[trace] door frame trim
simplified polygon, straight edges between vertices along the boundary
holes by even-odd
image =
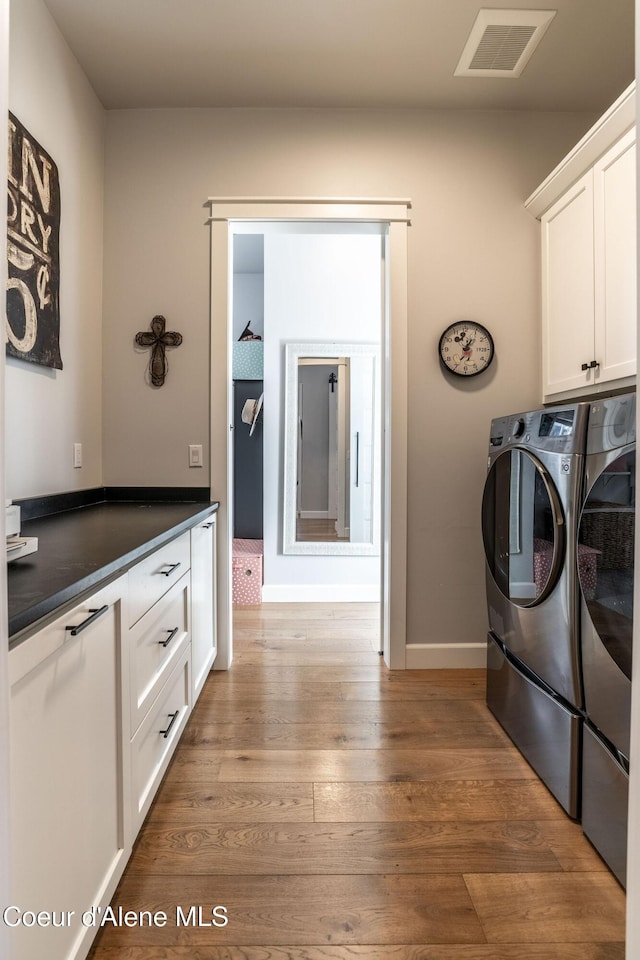
[[[232,615],[232,475],[231,442],[233,423],[231,349],[232,313],[232,247],[234,221],[313,221],[376,222],[386,225],[383,247],[383,278],[384,328],[382,334],[383,441],[382,446],[382,564],[381,640],[385,664],[392,670],[406,667],[407,484],[407,232],[411,202],[407,199],[211,197],[206,203],[210,208],[211,247],[210,338],[210,472],[211,496],[219,501],[217,653],[214,669],[229,669],[233,658]]]

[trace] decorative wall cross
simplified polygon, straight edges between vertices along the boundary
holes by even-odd
[[[168,366],[165,352],[167,347],[176,347],[181,345],[183,339],[181,333],[170,331],[165,331],[166,321],[165,316],[157,315],[151,321],[151,332],[138,332],[135,337],[135,342],[139,347],[151,347],[151,354],[149,364],[149,371],[151,384],[158,387],[164,384]]]

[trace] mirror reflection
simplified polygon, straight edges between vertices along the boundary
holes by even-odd
[[[284,552],[365,555],[378,553],[379,508],[376,499],[379,494],[379,418],[377,410],[379,395],[377,349],[373,344],[288,344],[286,349],[285,460]]]

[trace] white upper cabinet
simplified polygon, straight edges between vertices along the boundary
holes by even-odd
[[[593,224],[593,181],[591,172],[580,179],[542,218],[542,304],[543,392],[545,396],[567,390],[586,387],[593,375],[593,370],[582,371],[582,365],[594,360],[594,323],[595,311],[593,281],[594,275]]]
[[[595,334],[595,357],[599,362],[598,375],[603,382],[636,375],[636,246],[636,159],[635,130],[631,130],[595,164],[594,170],[595,308],[596,317]]]
[[[542,397],[544,401],[590,395],[615,387],[627,387],[635,384],[636,362],[636,172],[635,163],[634,88],[629,88],[527,202],[526,207],[542,220],[542,328],[543,374]]]

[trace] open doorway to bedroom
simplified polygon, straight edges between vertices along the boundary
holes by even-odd
[[[383,263],[379,271],[383,305],[381,348],[381,408],[380,431],[382,492],[379,531],[382,549],[380,559],[381,598],[380,603],[381,643],[385,666],[403,670],[406,663],[407,417],[407,237],[409,201],[397,199],[344,199],[230,198],[209,198],[211,237],[211,491],[220,502],[218,565],[218,654],[214,669],[227,670],[233,661],[232,610],[233,468],[232,351],[233,297],[233,239],[236,234],[255,232],[255,223],[326,224],[328,228],[347,223],[375,226]],[[300,564],[300,557],[281,553],[280,561]]]
[[[232,246],[232,451],[233,485],[232,594],[236,640],[252,628],[259,643],[283,630],[282,642],[296,638],[298,652],[304,657],[306,628],[315,635],[324,619],[339,618],[342,629],[327,630],[348,655],[380,647],[382,447],[382,388],[381,349],[384,326],[384,229],[380,224],[340,223],[255,222],[234,226]]]

